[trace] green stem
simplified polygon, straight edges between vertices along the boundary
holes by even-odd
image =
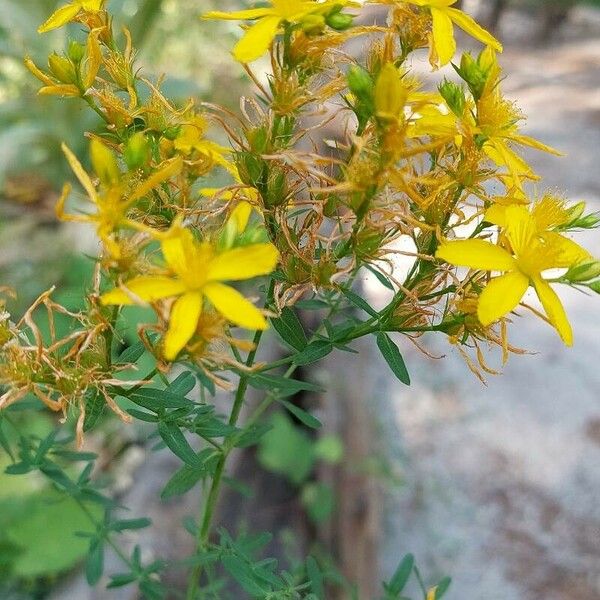
[[[222,453],[214,473],[204,507],[196,541],[196,554],[205,548],[209,540],[212,523],[220,494],[222,480],[227,460],[234,447],[231,443],[224,443]],[[239,380],[229,421],[229,425],[233,426],[237,424],[243,405],[249,382],[249,374],[242,374]],[[202,564],[193,569],[188,582],[187,600],[195,600],[202,574]],[[254,348],[248,355],[245,365],[250,368],[254,363],[259,345],[264,331],[260,330],[255,333],[253,341]]]

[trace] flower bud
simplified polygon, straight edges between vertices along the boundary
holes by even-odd
[[[124,158],[127,165],[130,170],[135,170],[145,165],[148,161],[150,157],[150,147],[147,138],[143,132],[137,132],[129,139],[124,151]]]
[[[320,33],[324,29],[325,23],[325,18],[321,15],[312,14],[314,15],[307,15],[302,19],[301,24],[302,30],[308,33]]]
[[[351,15],[343,13],[339,11],[334,11],[327,16],[325,20],[327,25],[333,29],[337,31],[344,31],[348,29],[353,25],[353,21],[354,17]]]
[[[460,77],[466,82],[475,100],[479,100],[481,97],[488,79],[489,71],[477,61],[474,60],[470,54],[466,53],[462,55],[460,68],[455,68]]]
[[[62,83],[70,84],[77,81],[77,76],[74,64],[67,58],[54,53],[51,53],[48,59],[48,63],[51,73]]]
[[[571,267],[565,275],[564,278],[570,282],[577,283],[585,282],[600,276],[600,261],[591,261],[578,264]]]
[[[586,203],[582,201],[576,204],[569,208],[569,221],[572,222],[578,220],[582,216],[584,211],[586,207]]]
[[[391,63],[387,63],[381,70],[375,86],[375,107],[377,116],[386,119],[397,119],[405,105],[408,95],[407,90],[402,81],[401,76],[396,67]]]
[[[370,74],[363,68],[357,65],[353,65],[349,70],[347,74],[347,80],[350,91],[360,100],[372,100],[374,89],[374,83]]]
[[[69,40],[67,55],[75,64],[79,63],[83,58],[85,54],[85,46],[75,40]]]
[[[462,87],[453,82],[446,80],[445,79],[438,89],[441,95],[453,113],[459,117],[463,117],[466,101],[464,91]]]
[[[587,283],[587,287],[598,294],[600,294],[600,280],[597,280],[593,282],[588,284]]]
[[[101,142],[97,139],[93,138],[90,145],[90,155],[93,168],[102,183],[107,186],[113,186],[119,182],[121,174],[114,153]]]

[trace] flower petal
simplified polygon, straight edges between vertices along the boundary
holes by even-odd
[[[166,182],[172,177],[180,173],[183,166],[183,157],[177,157],[175,158],[164,162],[160,168],[138,186],[135,189],[129,197],[129,201],[132,202],[141,198],[147,194],[153,189],[162,183]]]
[[[491,280],[480,295],[478,306],[478,318],[483,325],[487,326],[514,310],[521,300],[529,285],[529,279],[521,273],[515,271]]]
[[[512,135],[511,138],[515,143],[523,145],[542,151],[552,154],[556,156],[564,156],[564,154],[558,150],[539,141],[529,136],[523,135]]]
[[[470,240],[464,240],[450,241],[442,243],[436,253],[436,257],[456,266],[462,266],[474,269],[493,271],[510,271],[516,269],[516,261],[507,251],[496,245],[483,240],[474,239]]]
[[[503,51],[502,44],[492,35],[482,27],[471,17],[462,11],[454,8],[449,8],[445,10],[451,20],[467,33],[487,46],[491,46],[495,50],[499,52]]]
[[[558,296],[547,282],[538,276],[533,281],[538,296],[542,304],[550,322],[555,327],[564,343],[568,346],[573,346],[573,334],[572,329],[563,306]]]
[[[260,243],[236,248],[225,252],[215,257],[208,266],[207,281],[244,280],[271,273],[274,269],[279,259],[279,254],[275,246],[269,243]]]
[[[161,242],[161,250],[168,265],[175,273],[182,277],[192,269],[194,268],[195,256],[195,240],[191,232],[177,224],[168,232]]]
[[[454,56],[456,51],[456,43],[453,30],[453,24],[447,12],[450,9],[440,9],[432,7],[430,8],[433,21],[432,31],[434,47],[439,60],[440,65],[442,66],[450,62]]]
[[[594,259],[588,251],[572,240],[563,235],[552,231],[542,232],[541,237],[547,245],[556,249],[558,253],[558,256],[550,268],[568,268],[584,261]]]
[[[170,361],[175,359],[180,352],[191,338],[195,332],[202,309],[203,298],[201,294],[197,292],[189,292],[177,299],[172,308],[169,320],[169,327],[164,340],[164,355],[166,359]]]
[[[38,33],[45,33],[57,28],[61,27],[72,21],[82,9],[81,5],[77,4],[69,4],[59,8],[49,17],[47,21],[38,28]]]
[[[240,20],[251,20],[260,18],[274,14],[272,8],[258,8],[256,9],[251,9],[232,12],[214,11],[210,11],[202,15],[202,19]]]
[[[219,312],[231,322],[242,327],[255,330],[258,329],[262,330],[267,328],[267,323],[264,317],[258,309],[241,294],[236,290],[228,286],[215,282],[205,285],[203,292],[216,309]]]
[[[101,303],[105,305],[130,305],[135,303],[136,298],[146,302],[152,302],[157,300],[182,294],[185,290],[184,284],[177,280],[162,276],[142,276],[133,279],[127,282],[120,288],[116,288],[104,294],[100,297]]]
[[[95,187],[92,182],[91,179],[73,152],[69,149],[67,145],[63,143],[61,147],[71,168],[86,191],[91,201],[97,204],[98,198]]]
[[[239,62],[248,63],[253,61],[259,58],[267,52],[278,31],[281,20],[279,16],[265,16],[247,30],[244,35],[236,45],[233,50],[233,55]]]

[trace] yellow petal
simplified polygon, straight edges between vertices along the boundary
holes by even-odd
[[[506,234],[511,244],[512,248],[517,256],[528,255],[536,251],[537,242],[536,237],[538,233],[537,225],[535,219],[526,207],[522,205],[509,205],[505,211],[505,224]]]
[[[504,316],[516,308],[524,295],[529,285],[529,281],[527,277],[519,272],[515,271],[491,280],[480,295],[478,306],[478,318],[483,325],[487,326]]]
[[[29,56],[24,59],[24,63],[27,69],[38,79],[47,86],[53,86],[57,83],[48,75],[39,69],[31,59]]]
[[[183,157],[177,157],[161,164],[161,168],[154,173],[137,187],[130,196],[128,200],[133,201],[138,200],[147,194],[153,189],[162,183],[166,182],[172,177],[180,173],[183,166]]]
[[[52,14],[45,23],[38,28],[38,33],[44,33],[63,26],[72,21],[77,16],[81,9],[81,6],[77,4],[70,4],[61,7]]]
[[[440,9],[432,7],[431,11],[433,22],[432,30],[434,47],[441,66],[445,65],[451,61],[456,51],[456,42],[454,36],[452,21],[448,15],[448,9]]]
[[[79,97],[81,94],[79,89],[75,85],[71,84],[60,84],[47,86],[42,87],[38,92],[38,94],[43,96],[50,95],[54,96],[71,97]]]
[[[91,201],[98,204],[98,197],[94,186],[90,178],[73,152],[63,143],[61,146],[64,153],[74,173],[86,191]]]
[[[542,238],[547,245],[557,249],[559,256],[552,266],[558,268],[563,267],[568,268],[584,261],[592,259],[591,254],[577,243],[561,234],[554,232],[548,231],[541,234]]]
[[[235,46],[233,52],[234,57],[240,62],[245,63],[251,62],[259,58],[267,52],[279,28],[280,20],[280,16],[265,16],[247,30],[244,35]]]
[[[491,47],[498,52],[502,52],[503,48],[500,42],[482,27],[471,17],[460,10],[453,8],[446,9],[449,18],[467,33],[487,46]]]
[[[506,220],[506,206],[499,204],[495,204],[487,209],[484,216],[484,220],[495,225],[500,226],[505,226]]]
[[[511,138],[515,143],[523,145],[558,156],[564,156],[564,154],[558,150],[541,142],[529,136],[523,135],[512,135]]]
[[[227,251],[215,257],[208,267],[207,279],[211,281],[244,280],[271,273],[274,269],[279,259],[279,254],[275,246],[269,243],[260,243],[237,248]]]
[[[268,8],[259,8],[255,9],[243,10],[234,12],[210,11],[202,15],[202,19],[240,20],[251,20],[261,18],[273,14],[273,10]]]
[[[164,356],[169,361],[174,360],[193,335],[196,329],[201,312],[203,299],[201,294],[196,292],[191,292],[183,295],[177,299],[172,308],[169,320],[169,327],[164,340]]]
[[[546,281],[539,277],[534,279],[534,284],[537,294],[552,325],[555,327],[564,343],[568,346],[572,346],[573,342],[573,334],[572,329],[563,306],[558,296]]]
[[[102,304],[107,305],[130,305],[135,303],[136,299],[147,302],[152,302],[157,300],[182,294],[185,290],[184,284],[177,280],[162,276],[142,276],[133,279],[125,283],[122,288],[116,288],[102,295],[100,299]]]
[[[203,290],[205,295],[213,305],[217,311],[230,321],[239,326],[255,330],[267,329],[267,322],[259,310],[235,289],[217,282],[213,282],[206,285]]]
[[[240,201],[230,214],[230,219],[236,223],[237,230],[240,234],[245,231],[249,221],[252,211],[253,207],[249,202],[245,201]]]
[[[193,235],[190,231],[179,226],[175,226],[161,241],[161,248],[164,258],[171,269],[176,273],[182,276],[190,269],[192,269],[195,255],[195,240]]]
[[[87,44],[87,59],[86,57],[84,84],[85,89],[91,88],[96,79],[102,60],[102,53],[98,38],[101,29],[96,29],[89,34]]]
[[[386,63],[379,75],[375,87],[375,105],[378,117],[394,119],[398,117],[406,102],[407,98],[407,90],[402,81],[401,75],[396,67],[391,63]]]
[[[534,172],[524,159],[522,158],[511,149],[503,139],[492,138],[484,144],[483,149],[488,157],[499,166],[506,166],[512,174],[514,178],[518,178],[524,175],[530,177],[535,177]]]
[[[436,253],[436,257],[456,266],[462,266],[480,270],[499,271],[510,271],[516,269],[516,261],[507,251],[496,245],[483,240],[474,239],[470,240],[465,240],[449,241],[442,243]]]

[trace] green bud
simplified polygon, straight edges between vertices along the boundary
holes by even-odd
[[[344,31],[348,29],[353,25],[354,16],[347,14],[339,12],[330,13],[325,20],[327,25],[333,29],[339,31]]]
[[[74,40],[69,40],[67,53],[69,58],[77,65],[83,58],[85,54],[86,50],[85,46],[78,42]]]
[[[135,170],[145,165],[150,158],[150,146],[144,132],[137,132],[129,139],[124,151],[124,158],[127,165],[130,170]]]
[[[593,282],[588,284],[587,283],[587,287],[598,294],[600,294],[600,280],[597,280]]]
[[[266,127],[262,126],[257,128],[249,130],[246,134],[247,139],[250,145],[252,152],[256,154],[265,154],[268,150],[269,136]]]
[[[585,282],[600,276],[600,261],[592,261],[583,263],[572,266],[565,275],[564,278],[570,282],[577,283]]]
[[[307,33],[317,33],[321,32],[324,28],[325,24],[325,18],[321,15],[315,15],[307,15],[302,19],[301,24],[302,29]]]
[[[586,207],[586,203],[582,201],[569,208],[569,220],[570,222],[578,220],[582,216],[584,211]]]
[[[446,80],[438,87],[440,93],[453,113],[459,117],[463,117],[466,101],[464,91],[462,87],[453,82]]]
[[[163,136],[169,140],[173,141],[178,138],[181,132],[181,127],[179,126],[170,126],[172,127],[167,127],[163,132]]]
[[[489,70],[485,68],[468,53],[462,55],[460,67],[453,66],[459,75],[467,84],[475,100],[480,100],[488,78]]]
[[[48,59],[48,63],[51,73],[62,83],[71,84],[77,81],[77,74],[73,62],[64,56],[61,56],[53,52]]]
[[[577,219],[574,223],[570,225],[573,227],[585,229],[592,229],[598,227],[600,224],[600,215],[597,213],[593,213]]]
[[[373,98],[375,84],[370,74],[363,68],[358,65],[354,65],[348,70],[347,77],[348,87],[353,94],[360,100],[372,102]]]
[[[264,176],[266,164],[262,159],[248,152],[240,152],[238,155],[237,165],[239,176],[244,184],[257,188],[261,185],[264,185]]]
[[[288,199],[288,192],[287,183],[284,171],[277,169],[271,169],[271,173],[269,178],[265,203],[267,207],[270,207],[282,205]]]
[[[114,185],[119,182],[121,175],[116,158],[114,153],[101,142],[97,139],[93,138],[90,144],[90,155],[93,168],[102,183],[109,187]]]

